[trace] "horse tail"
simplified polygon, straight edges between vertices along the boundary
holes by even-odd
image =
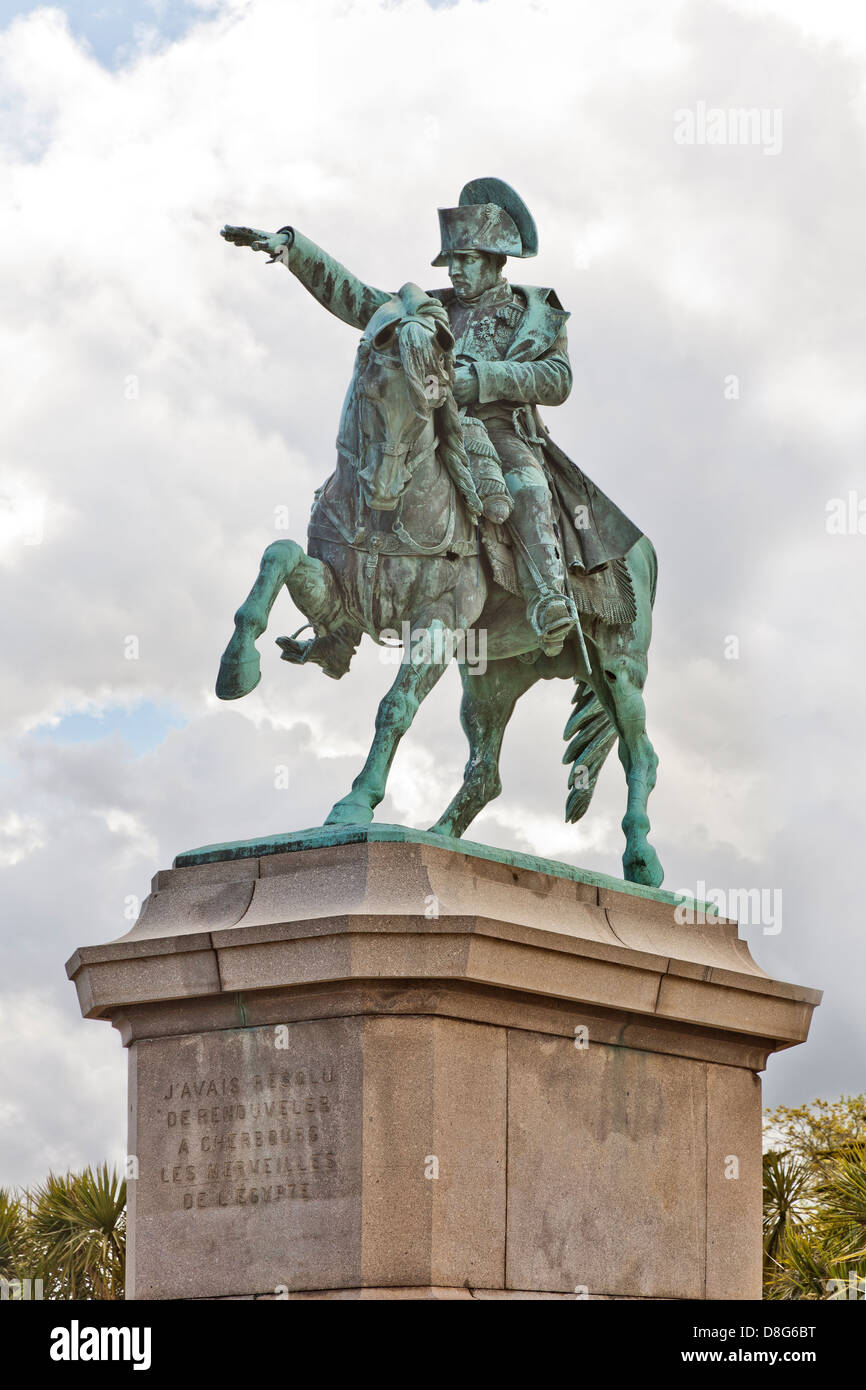
[[[658,573],[658,563],[657,554],[654,547],[648,537],[644,535],[640,538],[646,541],[648,552],[648,562],[650,585],[650,606],[653,607],[655,602],[657,589]]]
[[[594,691],[586,683],[578,683],[572,702],[575,707],[566,724],[563,736],[570,741],[562,760],[571,766],[565,817],[567,822],[576,822],[584,816],[590,804],[601,768],[609,752],[617,740],[617,733]]]
[[[586,683],[578,681],[572,701],[574,708],[564,730],[564,738],[570,741],[563,757],[564,764],[571,764],[566,805],[566,821],[575,822],[582,818],[589,807],[602,766],[618,738],[617,730],[592,688]],[[646,576],[638,586],[637,604],[639,610],[645,581],[650,607],[654,604],[658,577],[658,562],[656,552],[648,537],[642,534],[628,553],[636,558],[640,555]],[[640,577],[643,569],[637,564],[636,572]]]

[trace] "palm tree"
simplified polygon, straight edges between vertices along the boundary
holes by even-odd
[[[126,1184],[106,1163],[95,1168],[60,1176],[52,1174],[30,1194],[27,1224],[34,1276],[44,1279],[44,1297],[66,1299],[122,1299],[124,1290]]]
[[[811,1165],[805,1160],[785,1152],[771,1151],[764,1155],[763,1164],[764,1183],[763,1220],[765,1262],[776,1262],[788,1236],[806,1221],[809,1209],[809,1201],[814,1185],[814,1174]]]
[[[21,1198],[8,1189],[0,1189],[0,1277],[10,1282],[22,1278],[27,1264],[27,1241],[25,1209]]]
[[[853,1144],[834,1152],[823,1164],[819,1191],[823,1209],[823,1226],[828,1239],[839,1249],[841,1256],[851,1261],[866,1262],[866,1148]]]
[[[830,1298],[834,1280],[845,1281],[847,1271],[835,1261],[823,1243],[808,1226],[792,1226],[787,1232],[776,1255],[765,1267],[765,1298],[772,1300],[822,1300]]]
[[[781,1107],[768,1116],[771,1136],[777,1144],[780,1138],[786,1147],[773,1149],[764,1156],[764,1274],[766,1299],[830,1299],[861,1298],[866,1294],[866,1097],[843,1097],[837,1102],[818,1101],[792,1109]]]

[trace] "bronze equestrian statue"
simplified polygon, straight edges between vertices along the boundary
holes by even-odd
[[[222,659],[216,694],[230,700],[251,692],[261,677],[256,645],[283,584],[314,630],[312,639],[278,638],[285,660],[316,663],[334,679],[345,675],[363,632],[382,644],[398,632],[407,633],[399,674],[378,708],[374,744],[350,792],[334,805],[325,823],[368,823],[382,798],[397,743],[454,655],[464,684],[460,718],[471,747],[462,785],[432,831],[457,838],[501,788],[498,767],[502,736],[517,699],[538,680],[564,676],[576,683],[564,760],[571,765],[565,818],[576,822],[587,810],[602,763],[617,739],[628,786],[623,864],[625,879],[658,887],[664,874],[648,835],[647,801],[655,781],[657,758],[647,735],[643,694],[658,562],[651,543],[552,441],[537,408],[564,402],[572,382],[565,330],[567,315],[553,289],[511,284],[502,274],[507,258],[537,254],[536,225],[521,198],[502,180],[484,177],[465,185],[457,207],[440,210],[441,249],[432,265],[447,267],[452,287],[426,292],[409,283],[395,293],[369,287],[291,226],[273,234],[229,225],[221,235],[284,263],[323,306],[363,333],[339,428],[336,470],[316,492],[305,551],[293,540],[274,541],[264,553],[257,582],[235,616],[235,630]],[[468,659],[467,636],[482,637],[483,661]]]

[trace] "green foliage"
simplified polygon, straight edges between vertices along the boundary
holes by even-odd
[[[785,1153],[772,1151],[764,1155],[763,1165],[764,1185],[764,1203],[763,1224],[765,1257],[770,1260],[777,1259],[788,1237],[805,1223],[809,1211],[812,1183],[812,1171],[810,1165],[803,1160]]]
[[[42,1279],[45,1299],[82,1300],[122,1299],[124,1295],[126,1183],[106,1164],[61,1176],[51,1173],[44,1182],[31,1191],[17,1195],[0,1189],[0,1275],[9,1279]]]
[[[812,1160],[837,1151],[845,1146],[866,1141],[866,1094],[853,1097],[843,1096],[832,1102],[817,1099],[810,1104],[792,1108],[783,1105],[765,1113],[765,1131],[773,1141],[772,1148]]]
[[[764,1296],[769,1299],[836,1299],[863,1296],[866,1291],[866,1095],[829,1102],[820,1100],[796,1108],[780,1107],[766,1113],[766,1130],[772,1146],[764,1157]]]
[[[0,1188],[0,1276],[9,1280],[20,1278],[27,1258],[26,1222],[25,1209],[21,1199],[9,1190]]]

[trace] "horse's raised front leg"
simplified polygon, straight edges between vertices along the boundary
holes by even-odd
[[[266,628],[271,609],[283,585],[287,586],[294,602],[311,621],[317,622],[333,616],[340,606],[332,570],[320,561],[307,555],[297,541],[281,540],[270,544],[263,554],[258,576],[249,594],[235,615],[235,630],[222,657],[216,687],[218,698],[225,700],[240,698],[255,689],[261,677],[260,656],[255,644]]]
[[[432,832],[458,838],[486,805],[500,794],[499,760],[504,732],[518,698],[540,678],[535,665],[511,658],[491,661],[483,673],[476,668],[461,663],[460,671],[463,687],[460,717],[470,748],[462,785],[443,814],[431,828]]]
[[[337,802],[325,820],[325,824],[365,824],[372,821],[374,809],[383,799],[392,762],[401,738],[409,728],[420,705],[441,677],[448,663],[444,660],[415,659],[419,644],[416,638],[411,649],[404,653],[404,661],[392,686],[380,703],[377,713],[374,738],[363,768],[353,782],[351,791]],[[437,630],[443,639],[447,639],[447,629],[437,620],[426,630],[432,635]],[[421,630],[413,625],[413,635]]]

